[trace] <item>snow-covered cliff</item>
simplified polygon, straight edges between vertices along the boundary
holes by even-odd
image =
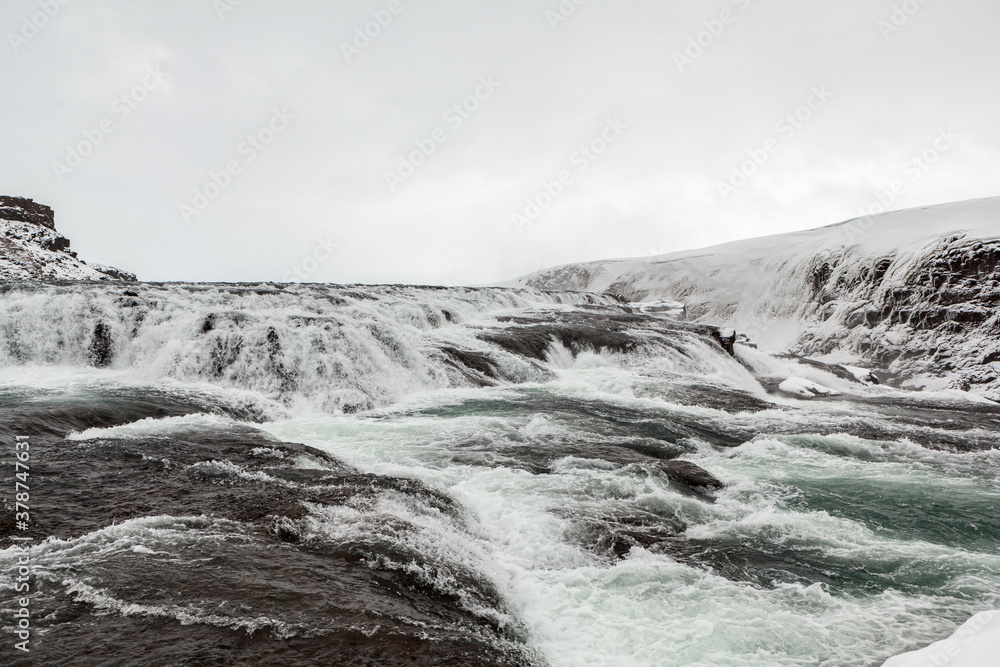
[[[960,387],[1000,401],[1000,197],[881,214],[806,231],[733,242],[705,249],[637,259],[602,261],[556,267],[519,279],[516,283],[541,289],[611,292],[635,301],[670,299],[685,303],[685,319],[733,327],[753,338],[762,348],[815,356],[827,355],[839,361],[863,361],[915,386]]]
[[[70,250],[70,241],[55,230],[53,209],[28,199],[2,196],[0,200],[0,281],[45,280],[111,280],[136,281],[136,275],[107,266],[86,263]]]

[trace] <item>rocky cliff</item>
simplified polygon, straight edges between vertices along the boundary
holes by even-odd
[[[841,267],[836,256],[815,267],[810,298],[818,324],[806,327],[795,348],[805,354],[825,354],[845,350],[916,384],[941,386],[944,380],[952,388],[972,390],[1000,402],[1000,239],[969,239],[960,234],[943,238],[918,259],[893,272],[897,259],[891,255],[872,262]]]
[[[542,289],[571,289],[616,293],[634,301],[668,299],[683,302],[685,319],[733,327],[746,333],[763,348],[868,365],[883,372],[889,381],[912,386],[969,390],[997,401],[1000,395],[1000,197],[876,215],[808,231],[734,242],[706,249],[633,260],[615,260],[568,265],[526,276],[515,283]]]
[[[25,198],[0,196],[0,281],[47,280],[116,280],[133,282],[137,280],[134,274],[98,264],[89,264],[78,258],[76,253],[70,249],[70,241],[56,232],[53,209]]]

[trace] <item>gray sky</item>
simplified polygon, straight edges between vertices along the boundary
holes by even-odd
[[[298,276],[315,281],[467,284],[498,281],[564,262],[653,254],[832,223],[857,215],[883,198],[891,209],[996,195],[1000,163],[1000,4],[993,0],[753,0],[686,1],[512,0],[386,0],[341,2],[308,0],[5,0],[0,11],[0,71],[4,85],[0,194],[27,196],[55,207],[58,227],[84,259],[133,270],[146,280],[282,280]]]

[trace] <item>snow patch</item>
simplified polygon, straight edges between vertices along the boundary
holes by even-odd
[[[813,398],[817,396],[828,396],[839,395],[839,393],[829,388],[804,378],[796,377],[790,377],[781,382],[778,388],[781,392],[803,398]]]
[[[118,279],[132,281],[136,279],[134,275],[101,265],[89,265],[69,250],[69,242],[55,230],[34,223],[0,219],[0,281],[51,280],[101,280]]]
[[[919,650],[895,656],[884,663],[882,667],[995,667],[1000,661],[1000,611],[983,611],[974,616],[961,626],[951,637],[937,642]]]
[[[841,364],[841,367],[850,372],[859,383],[869,385],[878,384],[878,378],[869,370],[864,368]]]

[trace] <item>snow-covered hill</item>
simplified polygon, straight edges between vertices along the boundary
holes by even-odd
[[[673,300],[684,302],[686,319],[733,327],[754,339],[763,348],[816,356],[827,355],[838,361],[865,361],[914,385],[960,387],[1000,401],[1000,201],[999,197],[880,214],[807,231],[743,240],[703,249],[637,259],[600,261],[556,267],[519,279],[516,284],[543,289],[612,292],[634,301]]]
[[[70,250],[70,241],[56,231],[51,209],[27,199],[11,197],[0,197],[0,281],[47,280],[112,280],[135,281],[136,275],[107,266],[86,263]]]

